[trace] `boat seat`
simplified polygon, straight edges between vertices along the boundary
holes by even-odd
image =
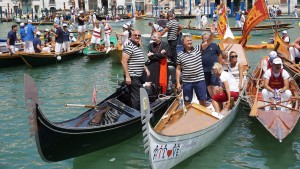
[[[108,105],[114,109],[120,112],[122,112],[122,116],[123,115],[127,116],[131,118],[137,116],[141,115],[140,114],[138,111],[128,106],[117,99],[114,98],[108,101],[107,102]],[[122,118],[124,118],[123,116]]]

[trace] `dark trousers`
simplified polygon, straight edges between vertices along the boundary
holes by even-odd
[[[142,77],[131,76],[130,79],[131,77],[131,85],[128,86],[129,92],[130,92],[132,107],[137,110],[140,111],[139,108],[140,110],[140,89],[142,86]]]
[[[171,54],[170,58],[173,63],[176,64],[177,56],[177,50],[176,52],[177,42],[179,40],[175,39],[177,40],[168,40],[168,42],[170,49],[170,54]]]

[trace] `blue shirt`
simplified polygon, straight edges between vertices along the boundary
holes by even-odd
[[[55,42],[58,43],[63,43],[63,33],[64,33],[61,27],[58,27],[56,30],[55,34],[59,36],[55,37]]]
[[[217,44],[213,43],[211,43],[206,49],[202,51],[202,61],[204,72],[211,72],[211,70],[215,62],[218,62],[218,58],[221,53],[221,51]]]
[[[14,31],[12,30],[8,33],[7,38],[11,40],[10,41],[9,45],[13,45],[14,47],[15,43],[16,39],[17,41],[16,32],[12,32]]]
[[[63,31],[63,42],[68,41],[70,41],[69,36],[70,34],[68,30],[66,31],[67,32]]]
[[[33,41],[34,37],[34,32],[35,28],[36,27],[32,26],[33,25],[29,23],[27,26],[26,28],[25,26],[25,32],[27,32],[26,35],[24,39],[26,41]],[[27,27],[27,31],[26,30]]]
[[[41,45],[41,41],[39,37],[35,37],[33,40],[33,45],[35,53],[39,53],[42,51],[38,49],[37,46],[38,45],[42,46]]]
[[[26,41],[24,40],[26,35],[24,27],[21,27],[20,30],[20,34],[22,42]]]

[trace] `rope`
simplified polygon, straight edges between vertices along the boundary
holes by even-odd
[[[163,100],[167,100],[174,97],[175,97],[176,99],[177,95],[173,96],[168,96],[164,94],[159,94],[158,97],[158,99]]]

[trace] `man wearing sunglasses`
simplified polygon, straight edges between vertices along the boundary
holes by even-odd
[[[141,35],[140,31],[136,30],[132,32],[132,36],[131,39],[124,48],[123,51],[122,56],[122,60],[121,62],[124,70],[125,76],[125,82],[128,87],[131,97],[132,107],[138,110],[139,110],[140,95],[139,90],[143,83],[142,77],[143,71],[145,71],[148,78],[150,74],[150,73],[146,66],[145,65],[144,55],[143,51],[141,47]]]
[[[277,99],[281,99],[281,103],[282,101],[285,106],[287,106],[287,102],[284,102],[290,99],[292,95],[291,91],[289,89],[289,77],[290,77],[287,71],[282,68],[282,60],[278,57],[273,60],[272,68],[267,70],[264,75],[264,88],[262,91],[262,96],[264,101],[271,101],[270,99],[272,98]],[[266,106],[264,110],[270,110],[270,106]],[[285,110],[285,108],[281,107],[281,110]],[[275,98],[275,96],[278,96],[278,98]],[[270,104],[266,102],[265,102],[265,104]]]

